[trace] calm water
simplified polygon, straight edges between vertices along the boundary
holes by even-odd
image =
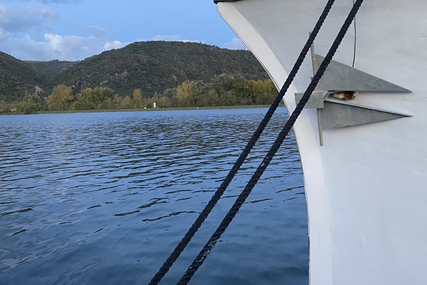
[[[0,116],[0,284],[147,284],[196,218],[229,170],[267,109],[239,109],[235,110],[212,110],[36,115],[16,116]],[[247,285],[252,284],[308,284],[308,245],[306,208],[299,157],[293,136],[286,141],[235,219],[189,284]],[[256,168],[285,121],[285,112],[280,110],[225,195],[161,284],[175,284],[210,236]]]

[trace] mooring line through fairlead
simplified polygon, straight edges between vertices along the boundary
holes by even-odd
[[[289,132],[293,126],[304,107],[321,78],[339,46],[347,31],[353,19],[356,15],[363,1],[364,0],[357,0],[351,10],[326,56],[301,99],[294,110],[271,148],[258,168],[223,220],[220,225],[203,248],[177,284],[178,285],[186,285],[191,279],[194,274],[202,264],[211,250],[225,231],[239,210],[265,170],[266,169]]]
[[[226,177],[203,210],[177,246],[157,272],[148,285],[154,285],[158,284],[168,271],[173,264],[183,251],[209,214],[227,188],[245,160],[257,141],[279,105],[280,102],[286,93],[304,60],[317,35],[335,0],[328,0],[328,1],[323,11],[316,24],[293,67],[282,87],[257,129],[254,133],[244,149]]]

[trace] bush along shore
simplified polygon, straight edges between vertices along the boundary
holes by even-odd
[[[51,94],[46,97],[42,97],[36,93],[27,95],[21,100],[10,102],[0,101],[0,113],[13,113],[30,114],[48,111],[64,112],[69,111],[112,110],[123,110],[161,108],[190,108],[240,106],[246,106],[269,105],[277,95],[277,90],[273,83],[270,79],[260,80],[247,80],[241,75],[237,74],[225,75],[216,76],[209,82],[186,80],[174,88],[167,89],[162,93],[155,93],[151,97],[145,96],[140,88],[136,87],[131,94],[117,94],[113,89],[105,87],[87,88],[77,92],[73,87],[60,84],[54,87]]]

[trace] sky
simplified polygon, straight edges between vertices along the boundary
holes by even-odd
[[[212,0],[0,0],[0,51],[4,52],[22,60],[38,60],[45,61],[57,59],[71,61],[80,60],[107,50],[123,47],[133,42],[157,40],[198,42],[230,49],[245,49],[245,47],[216,11],[216,6]]]

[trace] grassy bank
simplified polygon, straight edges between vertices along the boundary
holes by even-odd
[[[223,109],[234,109],[257,108],[268,108],[270,105],[240,105],[236,106],[227,106],[205,107],[186,107],[164,108],[130,109],[110,109],[88,110],[73,110],[51,111],[41,111],[31,114],[58,114],[79,113],[90,113],[113,112],[142,112],[165,111],[169,111],[176,110],[180,111],[191,110],[200,110]],[[13,112],[6,113],[0,113],[0,115],[23,115],[23,113]]]

